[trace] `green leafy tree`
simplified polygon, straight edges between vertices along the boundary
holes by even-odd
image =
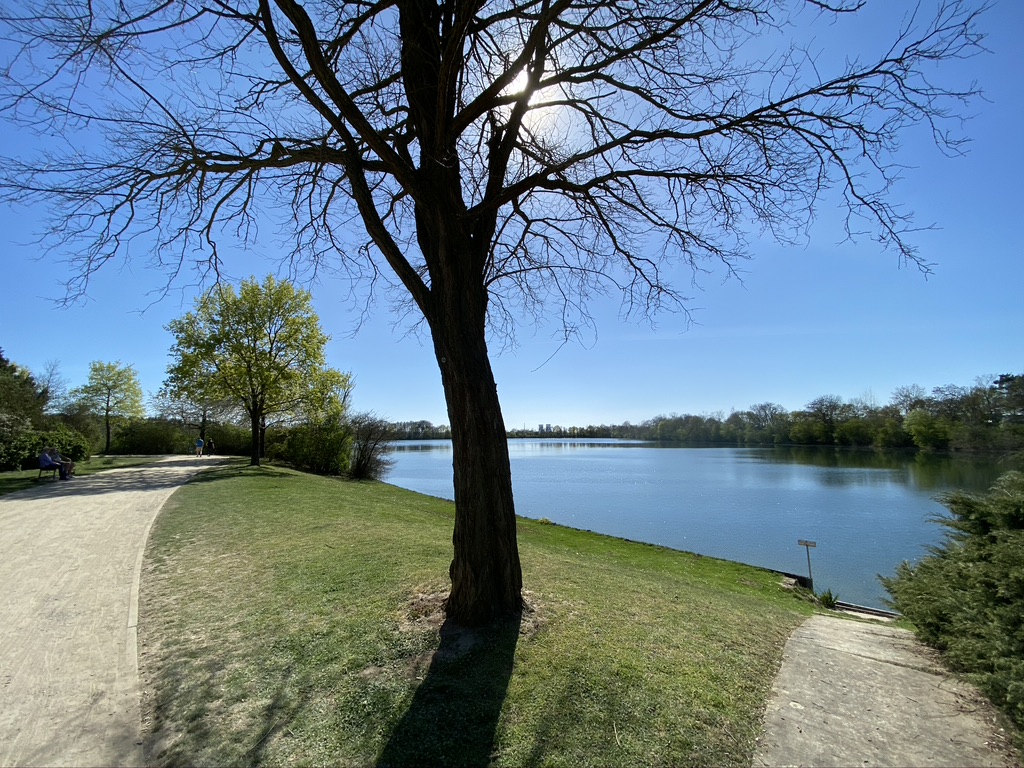
[[[1008,416],[1012,418],[1019,417],[1024,417],[1024,375],[1002,374],[996,378],[992,385],[993,390],[1001,396],[1003,417]]]
[[[0,421],[6,423],[23,422],[37,428],[41,425],[44,411],[48,401],[48,390],[36,381],[31,372],[8,360],[0,348]]]
[[[71,392],[69,396],[88,412],[101,418],[104,424],[105,438],[104,453],[110,453],[113,427],[124,420],[134,418],[142,418],[145,414],[143,403],[143,393],[135,368],[117,361],[112,364],[94,360],[90,365],[90,371],[87,383]]]
[[[218,285],[197,300],[195,310],[167,325],[175,340],[165,388],[185,398],[194,392],[193,400],[226,400],[237,404],[248,416],[251,432],[250,464],[259,467],[268,419],[297,423],[311,414],[319,414],[336,402],[345,402],[351,378],[325,365],[325,346],[329,338],[322,332],[310,292],[298,289],[291,283],[268,276],[262,284],[251,278],[242,282],[237,293],[232,286]]]
[[[889,196],[896,170],[891,153],[906,127],[924,123],[942,148],[956,154],[959,139],[946,125],[974,92],[937,86],[936,66],[979,50],[974,11],[965,1],[939,3],[898,29],[876,57],[850,54],[830,67],[789,43],[793,23],[839,21],[863,8],[860,0],[607,0],[489,0],[385,0],[354,3],[323,0],[101,0],[91,3],[18,0],[18,10],[0,14],[8,46],[22,46],[6,68],[11,115],[38,130],[50,127],[75,148],[66,158],[0,163],[0,182],[9,201],[56,203],[55,243],[72,246],[71,294],[143,233],[156,244],[156,260],[179,275],[194,257],[205,274],[218,269],[217,235],[227,230],[255,241],[258,210],[290,209],[295,259],[316,268],[326,264],[375,284],[385,264],[430,331],[452,433],[456,510],[448,617],[467,625],[522,609],[522,580],[506,433],[489,354],[489,330],[501,336],[523,319],[555,317],[569,339],[593,325],[588,300],[606,292],[620,297],[624,316],[649,317],[661,309],[687,309],[678,271],[701,273],[710,262],[733,272],[747,255],[750,226],[788,243],[802,238],[820,205],[844,210],[847,234],[869,230],[903,259],[928,269],[905,238],[913,225]],[[97,126],[110,133],[94,156],[68,132]]]
[[[930,451],[941,450],[948,447],[950,439],[950,430],[948,421],[931,413],[923,408],[915,408],[904,418],[904,427],[911,436],[916,447],[922,450]]]
[[[37,384],[31,373],[8,360],[0,349],[0,471],[20,468],[21,463],[33,450],[33,429],[40,428],[47,392]]]

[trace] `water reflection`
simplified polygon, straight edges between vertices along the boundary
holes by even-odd
[[[415,453],[452,451],[451,440],[409,440],[407,441],[396,441],[391,447],[392,453]]]

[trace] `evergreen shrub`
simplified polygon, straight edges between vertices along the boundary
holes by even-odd
[[[1024,726],[1024,472],[1009,472],[1000,477],[987,494],[974,494],[958,491],[940,497],[951,514],[936,521],[947,528],[945,539],[915,566],[905,562],[897,568],[895,576],[881,579],[892,598],[891,604],[912,622],[921,640],[942,651],[952,668],[965,673],[1019,726]]]

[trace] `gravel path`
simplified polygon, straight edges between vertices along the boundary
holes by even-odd
[[[169,457],[140,468],[119,469],[64,481],[43,481],[37,487],[0,498],[0,720],[0,766],[132,766],[143,765],[137,658],[137,598],[143,551],[149,530],[165,500],[196,472],[219,462],[217,458]]]

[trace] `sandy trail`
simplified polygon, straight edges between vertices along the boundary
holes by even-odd
[[[170,457],[140,468],[119,469],[65,481],[43,481],[36,487],[0,499],[0,766],[137,766],[143,764],[137,656],[137,605],[142,556],[150,527],[167,498],[197,472],[220,462],[217,458]]]

